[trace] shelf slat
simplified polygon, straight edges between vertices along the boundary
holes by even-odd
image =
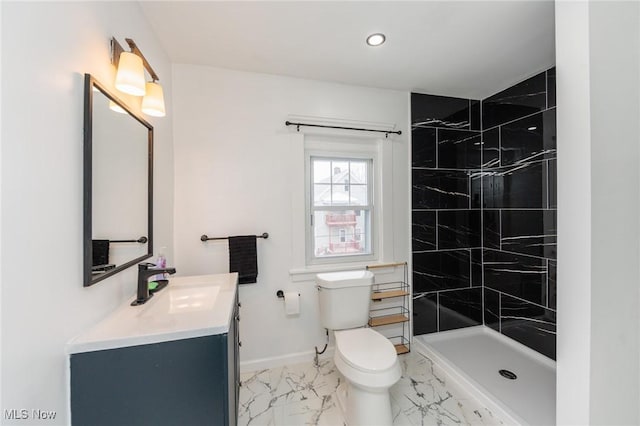
[[[376,291],[372,293],[371,298],[373,300],[379,300],[396,297],[406,296],[410,293],[404,290],[388,290],[386,291]]]
[[[396,344],[394,346],[398,355],[404,354],[410,352],[409,348],[406,345],[402,344]]]
[[[375,264],[366,266],[366,269],[388,268],[392,267],[405,266],[406,266],[408,262],[393,262],[395,263],[381,264]]]
[[[400,314],[396,314],[394,315],[388,315],[370,318],[369,323],[370,326],[373,327],[392,324],[400,323],[405,322],[410,320],[407,316]]]

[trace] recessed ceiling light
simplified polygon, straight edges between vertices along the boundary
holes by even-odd
[[[385,35],[381,33],[374,33],[376,34],[369,35],[366,40],[366,43],[371,46],[378,46],[384,43],[386,39]]]
[[[529,126],[527,130],[532,131],[537,129],[537,127],[535,126],[531,126],[530,128]]]

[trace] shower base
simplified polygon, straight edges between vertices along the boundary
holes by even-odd
[[[482,326],[461,329],[419,336],[414,337],[414,349],[430,358],[444,369],[465,391],[470,392],[482,403],[491,408],[509,424],[536,425],[555,425],[555,362],[523,345],[504,336],[490,328]]]

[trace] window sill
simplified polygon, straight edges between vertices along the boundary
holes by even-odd
[[[314,265],[298,268],[289,269],[289,273],[293,282],[311,281],[315,280],[315,274],[322,273],[355,270],[360,270],[364,269],[368,266],[379,265],[388,263],[390,262],[383,262],[377,261],[375,262],[341,263],[330,264]],[[376,270],[376,274],[389,274],[395,272],[393,267],[388,268]]]

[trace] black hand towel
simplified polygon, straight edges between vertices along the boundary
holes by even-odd
[[[92,240],[92,246],[93,262],[92,266],[104,265],[109,264],[109,240]]]
[[[258,274],[256,242],[256,235],[251,236],[233,236],[228,238],[229,248],[229,268],[230,272],[238,272],[239,276],[239,284],[256,283]]]

